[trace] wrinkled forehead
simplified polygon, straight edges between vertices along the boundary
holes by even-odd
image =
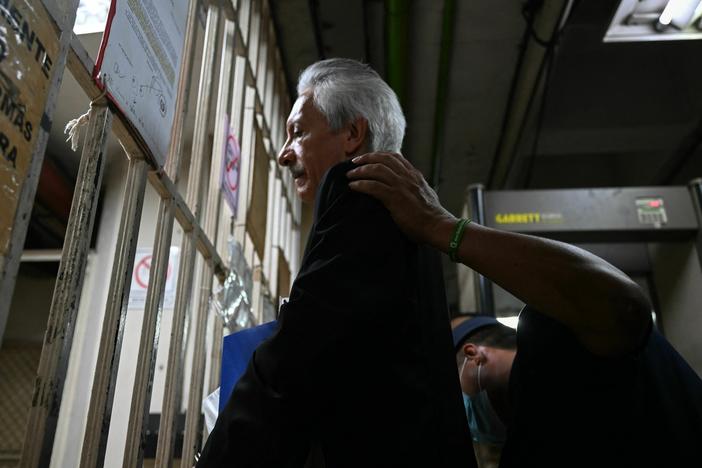
[[[305,110],[312,106],[312,95],[308,93],[304,93],[299,96],[293,105],[287,120],[287,126],[297,121],[302,120],[305,114]]]

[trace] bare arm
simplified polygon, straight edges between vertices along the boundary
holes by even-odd
[[[497,230],[469,223],[457,252],[459,261],[490,279],[539,311],[561,322],[573,331],[584,346],[597,355],[615,355],[628,352],[640,346],[650,326],[650,305],[639,287],[622,272],[600,258],[574,246],[537,237]],[[359,167],[348,173],[351,188],[375,197],[382,201],[400,228],[412,238],[447,253],[449,241],[458,220],[442,207],[435,193],[416,169],[399,154],[385,153],[370,153],[354,159]]]

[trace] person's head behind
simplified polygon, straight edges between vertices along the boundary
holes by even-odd
[[[279,164],[290,169],[294,178],[298,194],[303,201],[310,202],[314,199],[318,185],[323,175],[331,166],[357,155],[372,151],[400,152],[405,129],[405,119],[396,95],[377,73],[368,66],[354,60],[337,58],[317,62],[305,69],[299,77],[297,90],[299,96],[292,109],[287,124],[287,139],[278,157]]]
[[[456,352],[456,358],[462,390],[467,394],[474,395],[484,388],[495,385],[501,386],[506,385],[513,358],[517,348],[517,337],[514,329],[504,325],[493,318],[481,316],[458,324],[454,327],[454,348]],[[477,372],[480,365],[484,367],[482,375]]]
[[[499,349],[508,350],[516,350],[517,344],[515,330],[498,322],[496,325],[486,327],[478,330],[466,337],[461,344],[456,354],[457,362],[459,366],[463,364],[465,354],[463,348],[466,343],[471,343],[477,346],[486,346]]]

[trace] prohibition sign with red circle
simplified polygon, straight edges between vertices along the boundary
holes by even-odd
[[[240,156],[240,152],[236,151],[237,143],[234,135],[229,135],[227,139],[226,152],[226,158],[227,162],[225,168],[225,178],[229,189],[233,192],[237,190],[239,181]]]
[[[149,275],[151,264],[152,255],[147,255],[138,262],[135,268],[135,280],[138,285],[146,290],[148,286]],[[166,279],[170,278],[171,272],[171,266],[169,261],[167,270]]]

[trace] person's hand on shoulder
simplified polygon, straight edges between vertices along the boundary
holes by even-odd
[[[437,195],[425,180],[421,172],[416,169],[400,153],[374,152],[355,157],[352,161],[359,166],[348,172],[347,176],[351,181],[348,186],[354,190],[375,197],[383,203],[400,229],[413,240],[438,247],[446,243],[445,239],[436,239],[439,225],[455,224],[455,218],[441,206]]]

